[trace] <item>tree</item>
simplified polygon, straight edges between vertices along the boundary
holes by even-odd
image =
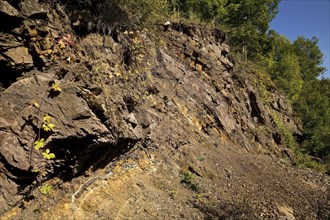
[[[300,76],[300,69],[298,60],[297,56],[293,53],[288,52],[282,55],[279,61],[272,71],[272,77],[274,81],[282,91],[284,91],[287,97],[292,101],[296,101],[299,97],[303,84],[303,82]]]
[[[302,77],[305,81],[314,79],[320,75],[325,71],[325,68],[320,65],[323,63],[323,55],[317,44],[319,40],[315,37],[314,37],[310,39],[306,39],[305,37],[298,37],[294,42],[293,44],[295,53],[296,53],[299,58],[299,62],[302,72]]]
[[[246,55],[250,60],[255,60],[262,53],[267,41],[266,32],[269,28],[269,24],[278,12],[278,6],[279,0],[247,0],[243,1],[239,0],[229,0],[226,5],[227,13],[221,22],[223,22],[229,27],[229,31],[231,35],[230,43],[238,49],[240,48]]]
[[[263,50],[267,42],[266,31],[268,30],[270,21],[274,18],[278,11],[278,4],[280,0],[202,0],[168,0],[169,3],[172,10],[181,13],[185,18],[196,17],[202,21],[211,22],[217,25],[224,26],[229,32],[231,46],[237,51],[241,51],[245,57],[249,57],[251,60],[256,59]]]
[[[295,104],[295,108],[297,111],[304,124],[304,130],[303,134],[302,145],[307,152],[313,155],[321,158],[328,161],[330,164],[330,96],[330,79],[325,79],[319,80],[315,79],[305,83],[304,90],[303,90],[299,100]]]
[[[272,30],[267,33],[268,43],[268,49],[263,51],[267,51],[266,56],[260,56],[259,59],[261,59],[261,65],[265,66],[270,74],[272,81],[274,82],[278,89],[282,90],[290,100],[294,102],[298,99],[303,85],[303,81],[301,77],[301,73],[298,56],[296,55],[293,47],[290,41],[284,36],[279,34]]]
[[[196,17],[202,21],[210,22],[213,21],[223,18],[226,14],[225,4],[226,6],[227,4],[228,0],[169,0],[169,4],[172,10],[178,12],[182,15],[187,18]]]

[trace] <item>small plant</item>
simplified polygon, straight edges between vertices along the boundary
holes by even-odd
[[[55,125],[51,123],[51,117],[47,114],[46,114],[43,119],[44,121],[44,123],[42,125],[42,129],[47,132],[50,131],[52,131],[55,126]]]
[[[169,196],[173,199],[176,193],[176,191],[174,190],[169,190]]]
[[[61,88],[59,86],[56,82],[53,82],[51,86],[51,90],[54,92],[61,92]]]
[[[50,150],[48,149],[46,149],[46,151],[42,153],[45,159],[51,159],[55,158],[55,154],[54,153],[50,153]]]
[[[47,185],[43,185],[40,189],[40,192],[45,195],[49,194],[52,189],[52,186],[48,184],[45,184]]]
[[[42,138],[34,142],[34,146],[35,150],[39,150],[39,149],[44,147],[44,138]]]
[[[52,131],[55,126],[52,122],[51,124],[51,116],[47,115],[49,114],[44,114],[46,115],[43,118],[44,123],[43,121],[41,128],[45,131],[48,132]],[[45,140],[44,138],[40,138],[40,130],[38,135],[39,139],[34,142],[34,149],[38,151],[42,148],[43,148],[45,144]],[[50,152],[49,148],[48,150],[47,148],[42,154],[45,159],[53,159],[55,158],[55,154]],[[39,109],[39,104],[35,102],[32,104]]]
[[[201,156],[200,155],[197,159],[201,162],[205,160],[205,157]]]
[[[44,138],[42,138],[34,142],[34,147],[36,151],[37,149],[37,151],[44,147]],[[50,151],[51,150],[47,149],[41,154],[43,155],[45,159],[53,159],[55,158],[55,154],[50,152]]]
[[[180,174],[181,182],[182,183],[184,184],[193,190],[197,190],[197,184],[195,183],[195,179],[196,175],[189,171],[185,172],[183,172]]]
[[[143,38],[140,37],[140,32],[138,31],[132,32],[134,31],[125,31],[124,34],[127,35],[128,45],[126,53],[126,64],[128,65],[133,64],[133,63],[137,65],[141,64],[145,57],[145,44]],[[135,73],[137,73],[140,71],[135,70]]]
[[[55,126],[55,125],[51,123],[51,118],[47,113],[43,118],[44,121],[42,125],[42,129],[47,132],[48,132],[52,131]],[[34,142],[34,147],[37,151],[44,147],[45,141],[45,140],[46,139],[42,138],[37,140]],[[43,155],[45,159],[51,159],[55,158],[55,154],[50,152],[49,148],[48,150],[47,148],[46,151],[42,152],[42,156]]]
[[[36,120],[35,125],[38,129],[38,131],[34,140],[33,144],[31,144],[30,157],[30,168],[32,172],[37,174],[37,181],[41,182],[43,178],[47,175],[47,171],[45,167],[43,167],[44,161],[39,164],[33,164],[33,149],[38,152],[42,154],[44,159],[49,160],[55,158],[55,154],[50,151],[50,149],[42,150],[45,146],[47,138],[50,136],[55,126],[52,122],[52,117],[47,113],[42,110],[42,105],[46,102],[46,98],[53,98],[61,92],[61,89],[54,79],[56,75],[55,73],[53,77],[48,83],[49,88],[46,90],[41,99],[41,103],[37,101],[32,99],[31,106],[35,115],[29,115],[28,118],[31,122],[35,119]],[[49,185],[45,185],[40,188],[41,193],[48,194],[52,187]]]

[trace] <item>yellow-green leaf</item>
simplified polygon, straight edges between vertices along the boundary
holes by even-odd
[[[58,85],[58,84],[54,82],[51,86],[51,87],[54,92],[60,92],[61,90],[61,89]]]
[[[46,195],[47,194],[51,191],[52,187],[53,186],[46,184],[48,185],[44,185],[40,188],[40,192]]]
[[[50,123],[51,117],[52,116],[50,116],[47,114],[46,114],[43,119],[45,121],[48,123]]]
[[[40,150],[39,149],[44,147],[44,138],[43,138],[41,139],[40,139],[34,142],[34,147],[36,150]]]
[[[46,149],[46,151],[42,153],[45,159],[51,159],[55,158],[55,154],[54,153],[50,153],[50,150],[48,149]]]
[[[43,130],[46,131],[52,131],[55,126],[54,124],[50,123],[44,123],[42,126]]]
[[[50,153],[49,155],[48,153],[47,159],[54,159],[55,158],[55,154],[54,153]]]

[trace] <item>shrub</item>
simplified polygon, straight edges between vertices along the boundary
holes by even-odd
[[[183,172],[180,174],[181,182],[182,183],[189,187],[189,188],[193,190],[197,190],[197,184],[195,183],[195,179],[196,175],[189,171],[186,172]]]
[[[143,26],[147,26],[153,23],[157,23],[159,21],[168,14],[167,12],[169,7],[168,6],[167,0],[152,0],[154,1],[146,0],[101,0],[97,8],[97,13],[111,24],[112,22],[114,26],[121,27],[125,29],[129,29],[129,27]]]

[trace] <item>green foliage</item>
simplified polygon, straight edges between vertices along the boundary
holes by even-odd
[[[46,151],[42,153],[45,159],[54,159],[55,158],[55,154],[54,153],[50,153],[50,150],[48,149],[46,149]]]
[[[330,88],[330,79],[323,79],[321,80],[315,80],[307,82],[305,85],[300,98],[295,104],[296,109],[304,124],[304,132],[302,138],[302,147],[309,153],[313,155],[321,158],[330,163],[330,98],[329,94]]]
[[[120,0],[121,5],[124,5],[129,8],[130,13],[136,17],[139,24],[141,24],[145,26],[150,24],[152,23],[159,22],[161,21],[163,17],[167,15],[168,5],[167,0],[152,0],[154,1],[146,0]]]
[[[270,103],[272,99],[272,94],[270,91],[271,88],[274,88],[274,84],[270,77],[267,73],[264,68],[256,68],[256,76],[257,74],[256,82],[255,82],[260,96],[264,104],[269,103]]]
[[[278,6],[279,0],[198,0],[169,0],[169,4],[171,11],[178,12],[184,17],[189,18],[196,18],[202,21],[225,27],[229,31],[230,37],[230,43],[234,50],[241,51],[245,57],[249,57],[250,59],[254,59],[258,57],[258,54],[261,54],[267,42],[266,32],[269,26],[270,21],[274,18],[278,11]]]
[[[141,37],[140,35],[140,31],[126,31],[123,33],[127,36],[128,46],[125,56],[126,56],[126,64],[130,66],[133,65],[138,66],[144,61],[145,55],[145,48],[144,41]]]
[[[197,190],[197,184],[195,182],[195,178],[196,178],[195,174],[191,173],[193,172],[188,171],[187,172],[183,172],[180,174],[181,182],[182,183],[184,184],[193,190]]]
[[[42,125],[42,129],[47,132],[52,131],[55,126],[55,125],[51,123],[51,117],[47,114],[46,114],[43,119],[44,121],[44,123]]]
[[[47,114],[46,114],[43,119],[46,123],[50,123],[51,117]]]
[[[35,150],[38,150],[44,147],[44,138],[40,139],[34,142],[34,146]],[[42,153],[45,159],[51,159],[55,158],[55,154],[50,152],[50,151],[51,150],[47,149]]]
[[[303,82],[300,75],[300,71],[299,64],[297,56],[296,57],[294,53],[285,53],[277,63],[275,67],[271,70],[272,74],[272,77],[274,81],[278,86],[287,96],[290,100],[295,101],[297,100],[302,89]]]
[[[329,79],[318,80],[316,77],[323,73],[324,69],[321,65],[323,56],[317,44],[317,38],[307,39],[303,37],[299,37],[292,44],[288,39],[274,31],[269,31],[268,36],[268,46],[266,56],[260,56],[259,64],[266,68],[277,88],[281,90],[292,102],[294,109],[302,120],[304,127],[303,133],[296,145],[299,145],[299,149],[295,151],[298,158],[298,163],[304,164],[309,167],[317,167],[315,160],[311,159],[306,153],[317,157],[330,164],[330,95],[330,86]],[[284,128],[277,122],[278,127],[286,138],[290,145],[293,143]],[[276,117],[273,119],[276,121]]]
[[[325,166],[321,164],[314,160],[313,159],[310,155],[305,153],[298,145],[294,138],[293,138],[292,134],[289,130],[283,123],[278,115],[274,112],[273,112],[272,116],[276,125],[284,139],[287,146],[294,151],[295,156],[297,165],[300,167],[306,167],[314,169],[321,172],[327,171],[326,170]]]
[[[279,130],[282,136],[284,136],[285,142],[286,144],[289,148],[294,149],[296,148],[296,143],[293,137],[291,132],[290,131],[283,123],[281,119],[276,112],[273,112],[272,115],[272,117],[276,125],[276,126]]]
[[[54,127],[54,124],[50,123],[44,123],[42,126],[43,130],[46,131],[52,131]]]
[[[39,150],[39,149],[44,147],[44,138],[40,138],[42,139],[38,139],[38,140],[34,142],[34,146],[35,150]]]
[[[230,43],[234,48],[234,50],[242,51],[243,55],[250,60],[256,60],[260,54],[262,54],[267,43],[266,32],[272,19],[274,18],[278,11],[278,6],[279,0],[247,0],[243,1],[239,0],[229,0],[227,16],[223,18],[224,23],[229,29],[230,39]]]
[[[325,68],[320,65],[323,63],[323,55],[321,51],[317,45],[318,41],[319,40],[315,37],[311,38],[312,39],[307,39],[303,37],[299,37],[294,41],[293,45],[294,51],[297,56],[298,56],[299,60],[300,67],[302,71],[302,77],[304,81],[311,80],[313,80],[324,72]]]
[[[270,75],[272,80],[278,88],[284,92],[287,96],[293,102],[297,100],[302,89],[303,83],[301,76],[300,66],[298,57],[295,53],[293,47],[290,42],[287,38],[279,34],[274,31],[269,31],[268,36],[268,42],[267,56],[260,57],[260,64],[266,67]]]
[[[61,92],[61,89],[57,83],[53,82],[51,86],[51,90],[54,92]]]
[[[45,185],[44,185],[40,188],[40,192],[45,195],[49,194],[52,189],[52,186],[47,184]]]
[[[296,157],[298,167],[305,167],[310,168],[316,170],[320,172],[326,172],[327,170],[326,165],[323,164],[318,162],[312,158],[312,156],[301,151],[301,149],[297,148],[296,148],[294,152]],[[330,172],[330,169],[329,170]]]
[[[188,18],[197,18],[203,21],[211,21],[220,20],[220,17],[224,15],[227,11],[227,9],[225,9],[226,1],[216,0],[210,1],[212,0],[202,0],[198,1],[194,0],[170,0],[169,3],[171,11],[175,11],[180,13],[183,17]]]
[[[115,26],[123,28],[130,28],[139,26],[142,27],[148,26],[151,24],[157,23],[163,20],[167,16],[169,7],[167,0],[152,0],[154,1],[146,0],[100,0],[97,9],[98,13]]]

